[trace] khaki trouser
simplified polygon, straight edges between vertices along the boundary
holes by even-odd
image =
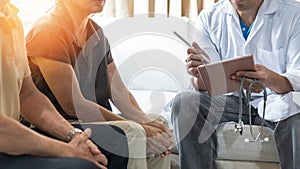
[[[170,155],[166,156],[165,158],[157,157],[147,157],[146,159],[146,134],[142,126],[137,123],[130,121],[110,121],[112,122],[108,122],[108,124],[117,126],[118,127],[122,129],[125,133],[126,134],[129,148],[129,154],[128,169],[170,169]],[[166,125],[167,125],[165,118],[157,114],[147,114],[152,118],[162,122]]]
[[[131,121],[110,121],[108,122],[97,122],[87,123],[90,124],[107,124],[116,126],[120,128],[125,132],[127,139],[128,142],[129,156],[128,164],[127,168],[130,169],[170,169],[170,155],[167,156],[163,158],[159,157],[146,157],[146,134],[142,126],[139,124],[135,122]],[[149,114],[150,117],[157,119],[157,120],[162,122],[167,125],[167,123],[165,119],[161,116],[156,114]]]

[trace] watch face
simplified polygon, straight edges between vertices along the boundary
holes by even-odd
[[[82,130],[78,128],[74,128],[75,130],[74,129],[75,133],[73,134],[79,133],[83,133],[83,131]]]
[[[65,138],[66,142],[70,142],[76,133],[82,133],[84,132],[80,129],[76,128],[72,128],[67,135],[66,140]]]

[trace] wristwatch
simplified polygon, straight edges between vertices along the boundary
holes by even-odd
[[[80,129],[78,128],[72,128],[67,135],[65,140],[66,142],[70,142],[74,136],[75,134],[80,133],[80,134],[84,132]]]

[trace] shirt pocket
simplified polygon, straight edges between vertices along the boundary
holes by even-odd
[[[256,61],[254,61],[258,64],[260,64],[268,68],[269,69],[278,73],[283,73],[285,68],[285,65],[284,52],[283,48],[280,48],[276,50],[271,51],[260,48],[257,49],[256,58],[255,56]]]

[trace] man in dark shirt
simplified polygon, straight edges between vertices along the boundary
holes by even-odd
[[[55,8],[48,14],[37,21],[27,36],[27,44],[28,56],[34,81],[38,88],[45,94],[46,94],[65,118],[87,122],[101,122],[108,121],[109,124],[118,126],[123,129],[126,134],[129,145],[129,157],[128,168],[147,168],[146,158],[146,139],[140,139],[147,137],[147,151],[153,154],[159,154],[163,157],[169,154],[173,144],[172,134],[165,125],[145,115],[139,107],[133,96],[124,85],[120,77],[112,58],[108,42],[99,26],[89,18],[90,14],[102,11],[104,1],[94,1],[90,0],[82,2],[80,1],[62,0],[57,2]],[[155,158],[148,158],[155,162],[148,163],[148,168],[169,168],[170,164],[169,157],[165,158],[154,157]],[[110,99],[127,119],[111,113]],[[103,147],[108,151],[115,153],[120,153],[111,147],[102,143],[101,147]]]

